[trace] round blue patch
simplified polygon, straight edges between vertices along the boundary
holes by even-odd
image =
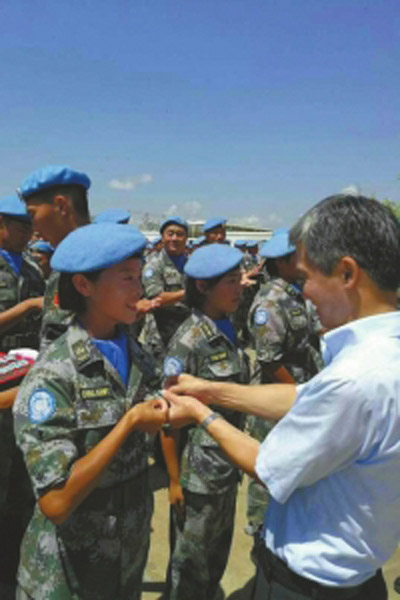
[[[180,375],[183,371],[183,364],[181,360],[177,357],[167,357],[164,361],[163,372],[165,377],[169,377],[176,376]]]
[[[154,274],[154,270],[150,267],[149,267],[145,269],[143,273],[144,278],[149,278]]]
[[[54,395],[45,389],[37,389],[31,394],[28,403],[29,420],[33,423],[39,424],[49,419],[55,413],[55,400]]]
[[[254,323],[259,326],[264,325],[268,322],[269,314],[267,310],[263,308],[259,308],[255,311],[254,316]]]

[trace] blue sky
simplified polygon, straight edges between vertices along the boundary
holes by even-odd
[[[131,209],[135,218],[147,211],[156,215],[176,213],[197,219],[221,214],[237,222],[276,226],[289,225],[313,203],[350,185],[358,185],[364,193],[400,202],[400,102],[400,13],[398,0],[154,0],[5,0],[0,6],[0,118],[2,143],[0,149],[0,195],[10,194],[30,171],[46,164],[68,164],[89,174],[93,183],[89,197],[93,214],[109,206]]]

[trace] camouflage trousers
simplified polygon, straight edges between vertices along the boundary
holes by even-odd
[[[228,560],[233,534],[237,489],[236,485],[225,492],[217,495],[209,495],[197,494],[184,490],[185,502],[185,520],[180,530],[174,516],[175,542],[170,561],[168,578],[169,582],[169,591],[166,596],[169,600],[213,600],[216,594]]]
[[[253,535],[257,533],[264,524],[265,514],[269,500],[269,492],[263,485],[251,479],[248,484],[247,497],[247,518],[246,533]],[[254,438],[261,442],[265,439],[272,427],[272,423],[264,420],[259,417],[248,416],[246,420],[246,429],[250,434]]]

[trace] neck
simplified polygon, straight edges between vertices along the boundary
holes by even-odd
[[[110,339],[116,337],[116,322],[107,321],[104,317],[104,315],[99,316],[91,313],[86,312],[86,313],[80,315],[79,318],[81,324],[91,337],[102,339]]]
[[[215,320],[217,320],[225,317],[227,315],[222,311],[213,306],[208,305],[207,301],[203,307],[203,311],[210,319]]]
[[[360,288],[353,301],[353,305],[352,318],[350,320],[377,315],[397,310],[397,293],[392,291],[383,291],[375,285],[373,286],[368,285]]]

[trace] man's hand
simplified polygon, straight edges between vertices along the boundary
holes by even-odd
[[[184,521],[185,515],[185,504],[183,492],[182,488],[179,482],[175,482],[171,481],[169,488],[169,501],[176,514],[177,518],[178,526],[182,529]]]
[[[192,396],[182,395],[177,395],[170,390],[163,390],[163,396],[170,406],[168,416],[170,424],[176,429],[195,422],[199,423],[212,412],[198,400]]]
[[[192,396],[196,398],[205,404],[208,404],[212,402],[211,393],[211,382],[209,381],[186,374],[180,374],[175,380],[175,382],[169,382],[168,390],[174,394]]]

